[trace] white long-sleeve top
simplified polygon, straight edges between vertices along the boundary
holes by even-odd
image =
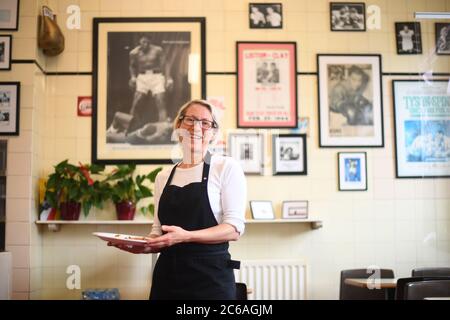
[[[232,157],[217,155],[212,155],[211,160],[207,190],[211,208],[218,224],[225,223],[232,225],[241,236],[244,232],[245,226],[246,191],[246,180],[241,166]],[[173,166],[172,166],[161,171],[156,177],[154,191],[155,213],[151,234],[158,235],[162,235],[161,225],[158,216],[159,201],[164,188],[170,175]],[[174,175],[170,184],[182,187],[190,183],[197,182],[201,182],[203,167],[203,162],[193,167],[186,169],[177,167]],[[190,214],[187,209],[186,214]]]

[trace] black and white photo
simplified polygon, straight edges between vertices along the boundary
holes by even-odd
[[[395,25],[397,52],[399,54],[422,54],[422,49],[421,28],[419,22],[396,22]]]
[[[273,135],[272,139],[273,159],[273,175],[307,175],[306,136],[305,134],[281,134],[279,135]]]
[[[177,142],[172,137],[173,130],[172,124],[178,108],[191,99],[205,98],[204,55],[204,43],[202,43],[204,28],[204,18],[96,18],[94,22],[96,39],[94,58],[95,87],[93,91],[97,93],[93,98],[93,128],[94,146],[93,159],[97,161],[109,161],[115,164],[130,157],[132,161],[144,163],[166,163],[171,161],[173,148]]]
[[[359,2],[353,2],[355,3],[347,2],[330,2],[330,15],[331,31],[366,31],[365,10],[365,3]]]
[[[441,55],[450,55],[450,23],[435,23],[435,36],[436,50],[436,54]]]
[[[4,30],[13,31],[18,30],[19,18],[19,11],[20,5],[19,0],[0,0],[0,30]]]
[[[381,55],[354,55],[332,54],[319,54],[318,58],[319,84],[319,134],[321,147],[338,147],[342,146],[351,147],[361,146],[376,147],[382,147],[384,143],[383,134],[381,71]]]
[[[12,40],[12,36],[10,35],[0,35],[0,70],[10,70],[11,68],[11,56]]]
[[[307,219],[308,217],[308,201],[304,200],[302,201],[283,201],[282,206],[282,217],[285,219]]]
[[[19,117],[20,111],[20,82],[0,82],[0,135],[19,135],[19,127],[20,121]]]
[[[259,133],[254,133],[234,132],[229,134],[227,146],[228,148],[228,155],[232,157],[239,162],[243,169],[244,173],[249,174],[263,174],[264,164],[264,142],[263,135]]]
[[[259,28],[263,29],[274,28],[278,29],[282,28],[283,24],[282,17],[282,3],[249,3],[249,14],[250,28],[255,29]]]

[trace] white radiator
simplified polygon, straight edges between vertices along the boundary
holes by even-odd
[[[306,266],[303,261],[295,260],[242,260],[240,270],[235,270],[236,282],[244,282],[251,291],[248,296],[248,300],[302,300],[306,299]]]

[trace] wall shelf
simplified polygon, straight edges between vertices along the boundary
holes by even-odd
[[[61,220],[41,221],[39,220],[35,222],[38,225],[47,225],[50,231],[59,231],[62,225],[152,225],[154,220],[81,220],[71,221]],[[321,220],[300,219],[296,220],[292,219],[283,219],[261,220],[248,219],[245,224],[280,224],[305,223],[310,224],[311,229],[315,230],[321,228],[323,225]]]

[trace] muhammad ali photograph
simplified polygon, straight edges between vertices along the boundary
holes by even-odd
[[[204,46],[202,34],[204,30],[204,18],[95,18],[94,23],[97,39],[94,54],[93,139],[93,160],[106,163],[134,162],[139,163],[168,163],[172,157],[173,147],[178,141],[172,137],[174,119],[179,108],[189,100],[204,97]]]

